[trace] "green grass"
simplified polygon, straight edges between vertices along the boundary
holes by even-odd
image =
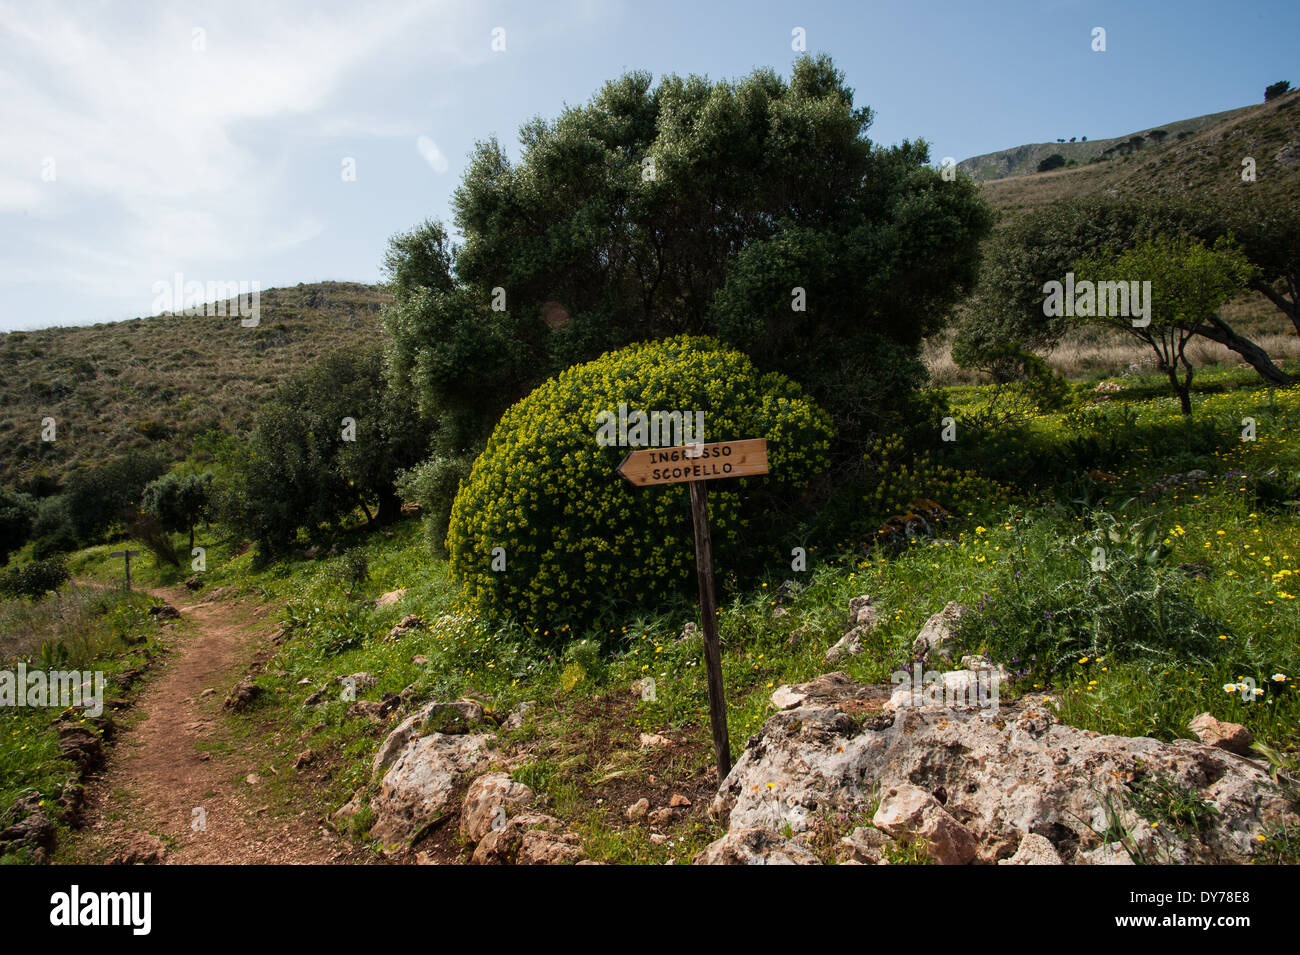
[[[146,612],[154,601],[142,594],[117,591],[86,591],[69,584],[58,594],[36,602],[0,601],[0,632],[26,634],[39,648],[23,647],[18,643],[8,643],[2,665],[11,672],[20,659],[30,669],[99,671],[105,675],[105,716],[120,717],[107,701],[128,696],[119,675],[147,664],[150,658],[166,649],[162,633]],[[0,708],[0,807],[7,809],[16,800],[35,791],[56,821],[61,816],[55,802],[64,786],[78,778],[74,764],[58,753],[58,737],[50,723],[60,710],[9,705]],[[80,709],[68,713],[72,719],[84,719]]]
[[[724,676],[733,760],[773,711],[769,696],[782,683],[804,682],[830,669],[822,655],[843,633],[850,598],[873,595],[882,617],[860,654],[836,665],[862,682],[884,682],[909,660],[911,642],[927,617],[955,599],[978,611],[960,638],[1018,673],[1009,694],[1051,695],[1065,721],[1099,733],[1189,738],[1187,722],[1201,711],[1248,726],[1279,766],[1295,769],[1300,713],[1294,682],[1300,675],[1300,514],[1260,486],[1225,477],[1231,470],[1300,472],[1300,389],[1270,393],[1237,368],[1198,375],[1195,419],[1188,426],[1157,379],[1137,379],[1105,404],[1091,404],[1091,388],[1075,388],[1070,408],[946,450],[945,466],[1001,482],[1015,497],[1013,505],[969,505],[929,540],[891,554],[810,546],[806,573],[779,564],[751,590],[733,588],[719,567]],[[688,615],[648,598],[643,612],[558,650],[546,627],[493,626],[467,612],[442,560],[430,554],[416,518],[378,532],[356,531],[333,557],[290,558],[256,569],[249,550],[211,533],[204,587],[232,587],[249,597],[283,604],[288,635],[256,679],[267,691],[248,714],[228,717],[232,746],[253,735],[273,755],[261,772],[271,798],[290,784],[292,755],[309,744],[330,769],[311,795],[323,815],[369,784],[373,749],[393,725],[350,718],[336,678],[363,670],[378,680],[357,695],[370,700],[411,687],[414,701],[472,696],[499,720],[525,699],[539,704],[520,729],[500,732],[505,745],[526,745],[532,756],[512,771],[580,835],[591,857],[613,862],[684,862],[722,831],[697,812],[671,828],[669,842],[654,844],[643,827],[626,825],[622,810],[652,779],[700,786],[712,759],[700,637],[678,639]],[[28,786],[53,793],[67,772],[27,714],[8,713],[1,758],[9,799]],[[109,632],[135,633],[140,599],[114,596],[107,601],[81,656],[115,658]],[[120,574],[119,544],[82,550],[71,562],[75,576],[108,584]],[[1193,825],[1197,814],[1171,793],[1152,791],[1148,803],[1154,815]],[[187,576],[144,557],[133,571],[141,586],[170,585]],[[944,501],[949,476],[925,470],[901,493]],[[1210,476],[1194,487],[1144,494],[1162,477],[1194,468]],[[638,732],[665,734],[679,743],[669,758],[637,747]],[[987,389],[961,388],[950,395],[959,412],[987,400]],[[1222,688],[1246,677],[1266,692],[1254,703]],[[1099,577],[1085,559],[1099,542],[1108,544],[1110,569]],[[55,617],[54,598],[1,613]],[[428,625],[390,640],[385,635],[408,613]],[[375,597],[401,587],[408,592],[396,606],[375,609]],[[1294,851],[1295,833],[1278,833],[1272,845],[1281,858]],[[792,600],[774,596],[787,577],[806,585]],[[363,548],[367,574],[356,581],[349,548]],[[1257,441],[1241,441],[1241,418],[1256,419]],[[898,849],[894,863],[922,861],[916,849]],[[324,684],[325,702],[305,708],[304,699]],[[652,699],[634,688],[653,678]]]

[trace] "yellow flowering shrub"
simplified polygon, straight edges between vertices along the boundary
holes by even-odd
[[[632,487],[615,472],[632,447],[601,446],[596,439],[604,411],[616,416],[621,402],[628,412],[703,412],[704,442],[766,437],[771,474],[710,484],[709,503],[715,561],[720,568],[744,572],[778,531],[780,522],[762,508],[761,496],[793,497],[810,478],[827,467],[832,428],[829,417],[786,376],[761,373],[746,356],[709,338],[683,336],[624,348],[563,371],[506,411],[455,497],[447,540],[451,573],[463,586],[469,605],[492,619],[509,618],[555,631],[563,623],[575,629],[589,624],[602,613],[649,606],[694,586],[694,542],[687,485]]]
[[[956,468],[934,461],[928,451],[916,454],[908,453],[900,436],[891,435],[874,440],[864,456],[868,489],[863,499],[868,523],[876,523],[891,515],[906,512],[918,498],[931,499],[959,517],[973,511],[996,510],[1009,502],[1013,496],[1010,489],[973,471]]]

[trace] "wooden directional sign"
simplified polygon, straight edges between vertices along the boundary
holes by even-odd
[[[641,449],[627,455],[617,469],[619,474],[633,485],[643,486],[761,475],[769,472],[766,439],[758,438],[675,447]]]
[[[130,560],[132,556],[138,556],[139,552],[127,549],[119,552],[111,552],[109,556],[116,557],[125,557],[125,583],[126,589],[130,590]]]
[[[669,448],[650,448],[631,452],[616,469],[622,477],[637,486],[678,483],[689,483],[694,529],[710,718],[719,785],[730,771],[730,751],[724,695],[706,490],[706,480],[759,475],[769,473],[766,439],[758,438]]]

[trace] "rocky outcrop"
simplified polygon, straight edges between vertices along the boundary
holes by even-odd
[[[833,665],[859,654],[863,651],[862,639],[868,628],[858,626],[853,628],[843,635],[839,641],[826,651],[824,658],[826,663]]]
[[[1202,713],[1189,722],[1188,726],[1203,743],[1243,755],[1250,755],[1254,737],[1244,725],[1220,721],[1208,713]]]
[[[1052,856],[1071,864],[1111,864],[1132,861],[1241,863],[1250,861],[1264,829],[1282,822],[1299,823],[1287,795],[1263,765],[1196,741],[1105,736],[1061,724],[1049,709],[1031,700],[1003,706],[995,716],[975,706],[908,706],[884,713],[877,703],[891,688],[860,686],[837,672],[796,687],[780,687],[773,696],[788,708],[772,716],[753,739],[718,791],[711,811],[725,820],[730,834],[701,854],[701,860],[722,862],[747,855],[799,854],[754,833],[792,833],[795,844],[809,842],[819,820],[835,813],[858,814],[879,800],[874,826],[900,842],[913,842],[940,862],[1051,864]],[[1171,792],[1183,803],[1203,807],[1194,826],[1161,814]]]
[[[849,622],[852,627],[862,626],[868,629],[874,628],[879,621],[879,611],[875,604],[874,598],[869,595],[861,595],[850,600],[849,609]]]
[[[955,602],[949,602],[943,609],[930,617],[923,626],[913,644],[912,657],[914,661],[933,662],[937,657],[946,660],[950,657],[950,644],[952,640],[954,628],[966,611],[964,606]]]
[[[514,781],[504,772],[481,775],[472,782],[466,794],[460,816],[460,835],[467,844],[476,844],[493,829],[504,828],[510,813],[531,805],[536,797],[530,787]]]
[[[474,701],[462,700],[454,703],[431,701],[401,722],[383,741],[372,759],[372,779],[378,780],[382,772],[415,740],[435,732],[447,735],[457,735],[467,733],[479,724],[483,716],[482,706]]]
[[[455,792],[491,759],[494,737],[487,734],[452,735],[435,732],[410,739],[396,754],[383,777],[378,794],[370,802],[376,819],[370,829],[371,835],[387,847],[405,847],[434,824],[447,817],[454,804]]]
[[[13,855],[32,863],[40,864],[46,862],[56,846],[57,838],[54,823],[41,805],[40,794],[33,793],[28,796],[18,800],[0,816],[0,856]]]
[[[473,853],[472,862],[480,865],[537,864],[574,864],[586,858],[577,836],[564,830],[563,824],[552,816],[534,813],[525,813],[511,818],[502,827],[492,829],[484,835]]]
[[[692,859],[694,865],[818,865],[822,862],[812,851],[797,842],[783,838],[775,830],[759,827],[750,829],[734,830],[709,845]]]

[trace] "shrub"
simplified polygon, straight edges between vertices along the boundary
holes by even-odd
[[[611,352],[550,379],[506,412],[455,498],[447,542],[451,569],[475,609],[497,619],[512,615],[529,624],[585,626],[600,615],[686,592],[695,579],[687,488],[683,484],[633,489],[615,473],[628,448],[598,446],[599,413],[618,409],[704,412],[704,439],[709,442],[756,437],[768,439],[770,475],[716,485],[708,500],[717,564],[744,577],[771,556],[799,487],[826,466],[832,431],[828,416],[793,382],[775,373],[762,375],[748,358],[705,337],[679,337]],[[492,570],[495,548],[504,548],[505,570]]]
[[[419,394],[422,411],[438,419],[437,447],[449,453],[478,448],[504,409],[558,371],[628,344],[686,333],[712,335],[747,353],[761,367],[791,376],[834,417],[839,443],[859,452],[866,436],[895,427],[908,394],[925,379],[918,350],[976,278],[981,240],[993,225],[989,209],[969,176],[946,182],[920,139],[882,147],[867,137],[872,118],[827,56],[799,56],[786,79],[765,68],[733,81],[667,76],[655,87],[648,72],[629,73],[604,85],[589,102],[566,109],[554,121],[535,116],[522,128],[518,160],[494,139],[477,144],[452,203],[462,240],[454,246],[444,226],[432,221],[394,239],[384,263],[395,301],[384,312],[392,374]]]
[[[228,524],[255,542],[260,559],[289,550],[301,529],[316,542],[339,530],[358,508],[371,524],[386,524],[399,517],[400,503],[394,482],[399,471],[419,461],[427,451],[427,429],[401,394],[387,387],[381,351],[377,348],[339,350],[326,355],[280,387],[272,400],[260,408],[241,460],[230,467],[230,483],[219,496],[218,510]]]
[[[1022,531],[1007,556],[1001,577],[962,621],[955,639],[962,652],[976,652],[1047,679],[1076,660],[1103,658],[1113,662],[1132,660],[1150,664],[1182,659],[1203,663],[1222,652],[1218,635],[1229,633],[1223,624],[1198,611],[1185,588],[1186,576],[1164,565],[1169,550],[1153,517],[1124,526],[1106,513],[1089,514],[1089,529],[1069,540],[1063,539],[1048,527],[1035,524]]]
[[[182,476],[169,472],[146,486],[143,491],[141,509],[156,518],[163,529],[170,532],[189,532],[190,551],[194,549],[194,527],[203,517],[211,499],[212,474]]]
[[[64,495],[72,528],[79,541],[85,543],[93,540],[115,522],[127,519],[140,500],[144,487],[167,470],[161,455],[131,451],[122,456],[71,474]]]
[[[62,558],[50,558],[11,568],[0,574],[0,594],[10,597],[25,597],[36,599],[53,590],[69,579],[69,572]]]
[[[451,455],[435,452],[425,462],[398,475],[397,488],[403,500],[417,503],[424,515],[425,532],[431,547],[437,552],[443,549],[447,534],[452,506],[461,481],[468,475],[473,463],[473,457],[469,455]]]
[[[5,564],[12,552],[18,549],[29,539],[37,512],[36,504],[30,496],[21,492],[0,487],[0,564]]]
[[[869,531],[891,515],[908,511],[912,502],[921,499],[933,500],[958,517],[974,512],[992,511],[1008,503],[1011,495],[1008,489],[974,472],[937,462],[928,450],[914,455],[908,454],[900,437],[892,436],[873,442],[864,458],[866,482],[869,489],[863,497],[865,526],[858,528],[858,532]]]

